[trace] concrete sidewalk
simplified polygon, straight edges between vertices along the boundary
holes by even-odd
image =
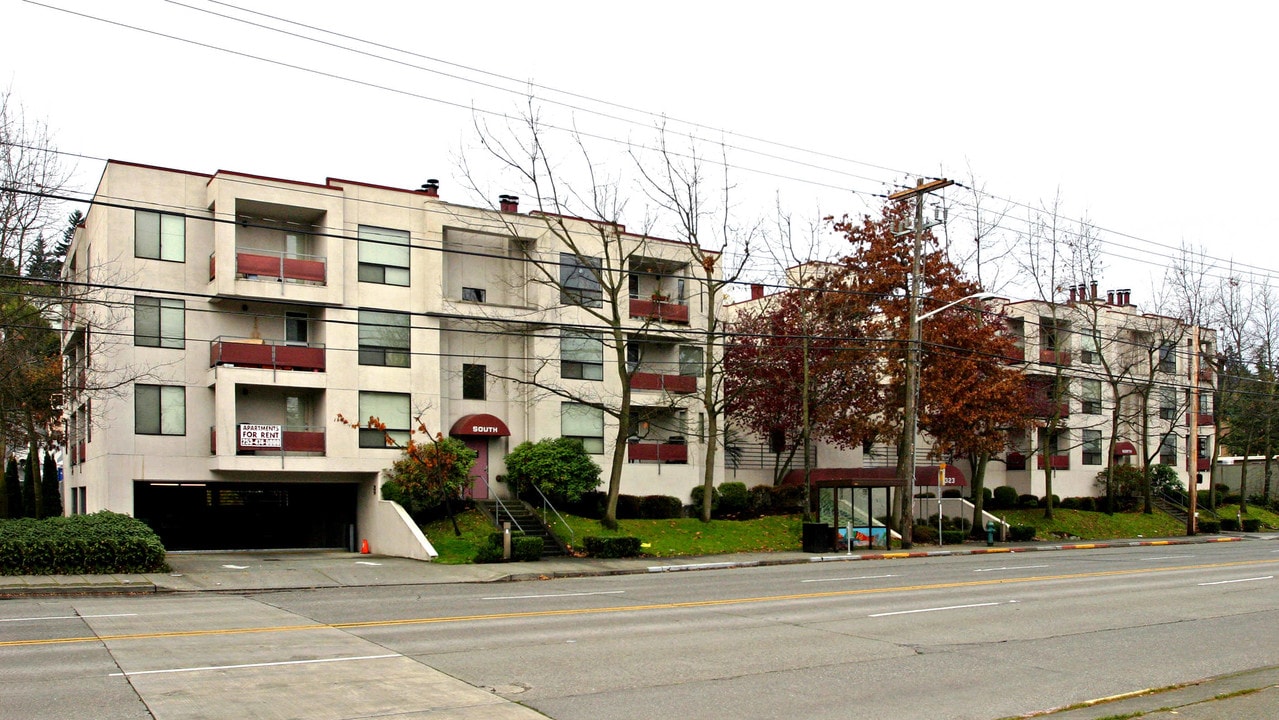
[[[891,552],[866,550],[847,553],[814,554],[801,552],[743,553],[699,557],[602,559],[594,558],[549,558],[537,562],[449,565],[398,558],[327,550],[192,552],[169,552],[170,573],[123,575],[0,576],[0,597],[176,592],[258,592],[295,589],[515,581],[589,576],[705,570],[819,562],[841,562],[999,553],[1016,553],[1239,541],[1249,538],[1272,539],[1277,536],[1216,535],[1157,539],[1118,540],[1084,543],[1036,543],[1004,544],[991,547],[975,543],[939,548],[918,546],[910,551]]]

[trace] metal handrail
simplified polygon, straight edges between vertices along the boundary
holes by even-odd
[[[570,532],[570,544],[575,544],[575,533],[572,528],[558,511],[554,507],[553,505],[536,484],[529,483],[537,491],[543,502],[543,507],[542,518],[544,525],[546,521],[545,509],[549,507],[558,519],[561,524]]]
[[[489,498],[495,502],[499,511],[494,519],[495,527],[500,527],[500,513],[505,512],[508,518],[516,530],[522,533],[525,532],[513,515],[495,492],[487,477],[482,477],[489,492]]]

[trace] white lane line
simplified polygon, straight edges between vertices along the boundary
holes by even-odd
[[[1013,604],[1019,602],[1015,600],[1001,602],[994,602],[962,605],[930,608],[872,614],[867,617],[875,618],[899,615],[922,613],[940,611],[995,606],[1006,604]]]
[[[1192,555],[1175,555],[1173,556],[1158,556],[1146,558],[1134,558],[1138,560],[1155,561],[1192,558],[1196,556]]]
[[[355,564],[369,566],[380,566],[383,564],[378,562],[366,561],[356,561]]]
[[[368,660],[398,658],[404,655],[398,654],[391,654],[335,658],[327,658],[308,660],[286,661],[233,665],[193,667],[143,671],[114,673],[109,674],[108,677],[116,677],[181,673],[223,670],[282,666],[325,663]]]
[[[223,564],[222,568],[241,570],[250,568],[249,566],[245,566],[230,564]]]
[[[850,581],[898,577],[899,576],[891,573],[886,575],[863,576],[853,577],[846,577],[811,579],[802,580],[801,583],[829,582],[844,581]]]
[[[1007,571],[1013,571],[1027,569],[1037,569],[1051,567],[1048,565],[1032,565],[1028,566],[1011,566],[992,568],[975,569],[973,572],[984,572]]]
[[[500,600],[523,599],[557,598],[564,597],[578,597],[602,595],[607,595],[624,594],[625,591],[601,591],[597,592],[565,593],[561,594],[526,595],[510,596],[497,596],[480,598],[483,600]]]
[[[1274,579],[1274,576],[1264,576],[1260,577],[1247,578],[1210,582],[1198,583],[1198,586],[1207,586],[1246,582]]]
[[[25,622],[34,621],[57,620],[92,618],[131,617],[136,616],[136,613],[128,613],[124,614],[75,615],[61,616],[30,617],[8,618],[0,619],[0,622]]]

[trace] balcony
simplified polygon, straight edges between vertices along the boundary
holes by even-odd
[[[1039,362],[1046,365],[1067,366],[1071,366],[1071,355],[1069,351],[1040,350],[1039,357]]]
[[[276,456],[286,454],[324,455],[326,451],[326,441],[325,432],[322,427],[310,427],[266,426],[280,429],[278,438],[263,440],[254,435],[245,432],[245,424],[241,424],[237,426],[237,436],[235,444],[235,454],[239,455]],[[215,428],[211,428],[211,454],[217,455],[217,434]]]
[[[326,281],[326,260],[321,256],[291,254],[275,251],[255,250],[236,251],[236,276],[240,278],[280,282],[285,281],[324,285]],[[216,279],[216,262],[215,255],[210,255],[210,280]]]
[[[1197,471],[1209,471],[1211,468],[1211,458],[1198,458],[1197,461]]]
[[[644,300],[631,297],[629,305],[629,317],[652,319],[665,322],[688,324],[689,320],[689,308],[687,304],[673,302],[661,299]]]
[[[324,346],[314,344],[287,344],[253,338],[230,338],[218,337],[210,344],[211,354],[210,367],[225,366],[246,367],[279,370],[324,372],[326,359]]]
[[[1030,400],[1032,417],[1043,419],[1055,418],[1067,418],[1070,414],[1070,406],[1068,402],[1056,404],[1052,403],[1049,399],[1033,397]]]
[[[1006,458],[1006,469],[1010,471],[1024,471],[1026,468],[1026,456],[1017,452],[1010,452]]]
[[[1191,423],[1192,419],[1194,419],[1197,426],[1206,426],[1213,425],[1215,419],[1213,413],[1204,413],[1187,413],[1185,422],[1188,427]]]
[[[1009,364],[1025,362],[1025,348],[1018,346],[1004,353],[1003,356],[1004,361]]]
[[[698,390],[696,376],[671,375],[643,372],[636,372],[631,375],[630,386],[632,390],[646,390],[663,391],[682,394],[694,393]]]
[[[632,442],[627,444],[627,458],[630,463],[648,461],[675,464],[688,464],[688,446],[683,442]]]
[[[1070,470],[1070,460],[1069,455],[1052,455],[1048,457],[1053,470]],[[1042,470],[1045,465],[1044,455],[1040,454],[1036,456],[1037,458],[1037,467]]]
[[[1201,368],[1198,372],[1198,380],[1201,382],[1207,382],[1211,383],[1213,380],[1213,371],[1209,368]]]

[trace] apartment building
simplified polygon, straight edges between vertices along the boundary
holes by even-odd
[[[91,284],[92,294],[68,306],[64,324],[65,363],[72,388],[66,406],[68,447],[64,485],[68,512],[118,511],[135,515],[154,526],[170,548],[352,547],[367,539],[375,552],[425,558],[434,552],[400,508],[379,498],[380,473],[400,455],[381,431],[344,424],[377,416],[395,440],[404,442],[416,426],[459,438],[477,452],[471,496],[506,495],[499,478],[507,452],[523,441],[562,436],[579,437],[607,473],[617,423],[606,410],[621,391],[611,326],[601,327],[600,308],[618,305],[637,429],[628,446],[622,493],[686,496],[703,477],[696,396],[702,359],[697,346],[706,325],[705,295],[686,267],[694,260],[688,245],[629,233],[619,225],[519,210],[519,198],[504,195],[492,210],[446,202],[434,180],[412,191],[332,178],[316,184],[226,171],[205,174],[111,160],[64,266],[66,278]]]

